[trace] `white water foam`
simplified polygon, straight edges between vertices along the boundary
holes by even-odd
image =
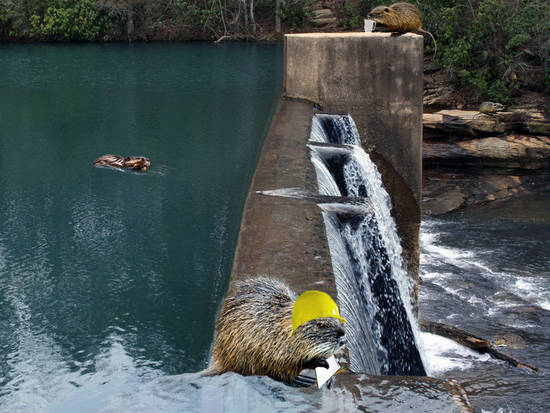
[[[425,367],[431,377],[443,377],[446,372],[453,370],[464,370],[472,368],[475,363],[486,362],[491,362],[491,357],[487,354],[482,355],[449,339],[436,335],[430,333],[422,332],[419,337],[425,352]]]
[[[319,116],[314,116],[312,120],[312,122],[310,136],[309,140],[313,142],[325,142],[325,134],[322,126],[318,117]]]
[[[376,306],[369,299],[365,300],[363,296],[368,297],[372,296],[368,282],[364,279],[357,280],[352,268],[343,238],[333,214],[329,214],[330,205],[325,204],[320,206],[323,210],[323,215],[327,237],[331,254],[332,265],[338,292],[338,297],[343,317],[347,320],[346,325],[348,348],[353,349],[361,349],[361,351],[349,351],[350,365],[351,370],[365,372],[372,374],[380,374],[380,368],[375,350],[380,350],[376,343],[380,341],[379,336],[375,338],[371,329]],[[361,283],[360,287],[368,293],[360,294],[358,288],[354,288],[358,282]]]
[[[418,339],[419,329],[412,311],[411,295],[412,283],[404,267],[402,256],[402,249],[395,222],[391,214],[392,205],[390,197],[386,190],[379,172],[376,166],[371,160],[368,154],[361,147],[355,147],[353,154],[355,162],[350,162],[343,168],[346,176],[346,182],[355,183],[349,186],[348,191],[352,196],[360,196],[359,191],[360,185],[364,185],[368,197],[372,202],[374,213],[391,265],[393,278],[397,282],[402,301],[412,328],[414,338],[424,365],[426,364],[422,344]]]
[[[480,251],[455,248],[439,244],[440,235],[437,231],[437,226],[429,222],[423,222],[420,235],[421,250],[420,263],[421,277],[443,288],[448,292],[467,301],[472,299],[471,294],[460,294],[459,290],[453,287],[453,278],[458,280],[458,274],[445,271],[436,271],[441,267],[449,264],[456,267],[462,273],[474,272],[482,274],[483,278],[495,283],[495,287],[508,294],[512,297],[517,297],[521,302],[502,300],[498,301],[493,300],[489,303],[483,298],[479,299],[491,316],[491,307],[508,308],[519,304],[526,305],[534,304],[550,312],[550,290],[546,279],[531,277],[520,274],[494,270],[490,263],[486,262],[484,258],[480,256]],[[460,275],[460,281],[464,279],[464,275]],[[496,314],[497,310],[492,312]]]
[[[412,282],[404,268],[402,258],[402,249],[395,222],[391,214],[391,200],[382,182],[381,176],[376,166],[361,147],[360,138],[352,118],[348,115],[339,117],[336,123],[343,137],[339,143],[352,144],[351,159],[344,166],[343,172],[347,188],[347,195],[353,197],[364,197],[365,193],[373,205],[374,214],[382,240],[388,256],[392,273],[392,277],[398,286],[400,297],[411,325],[414,340],[417,345],[423,364],[425,364],[421,344],[418,339],[418,327],[412,312],[411,295]],[[326,165],[317,152],[312,149],[311,158],[317,172],[319,191],[327,196],[336,194],[335,188],[336,184]],[[312,121],[311,141],[329,143],[329,138],[325,133],[318,116],[315,116]],[[353,243],[353,237],[349,234],[345,237]],[[325,215],[325,221],[327,228],[330,226]],[[366,263],[360,263],[362,267],[366,267]],[[380,332],[374,331],[379,336]],[[355,245],[359,248],[364,247]]]
[[[326,164],[317,151],[311,148],[311,161],[313,164],[316,171],[318,186],[319,193],[322,195],[333,196],[341,196],[341,193],[336,183],[332,177],[330,173]]]

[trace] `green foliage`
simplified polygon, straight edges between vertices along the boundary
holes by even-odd
[[[423,24],[425,28],[433,33],[438,42],[440,50],[438,61],[446,69],[450,79],[474,92],[479,98],[489,98],[505,102],[520,88],[547,89],[550,85],[549,57],[550,41],[550,3],[546,0],[469,0],[456,1],[435,0],[424,0],[420,6],[424,14]]]
[[[196,1],[187,0],[183,1],[177,1],[175,8],[179,16],[181,21],[185,24],[202,27],[208,24],[208,22],[215,25],[221,20],[221,11],[219,7],[220,3],[216,0]]]
[[[382,0],[360,0],[357,2],[348,2],[344,3],[342,13],[342,19],[344,28],[349,29],[358,29],[363,27],[363,20],[372,9],[377,6],[385,2]]]
[[[95,0],[58,0],[51,6],[47,8],[43,16],[34,13],[30,18],[31,32],[31,36],[37,36],[50,39],[93,40],[97,39],[101,31],[103,19],[100,17]]]
[[[489,98],[506,102],[519,88],[543,89],[550,91],[550,2],[546,0],[408,0],[418,6],[423,16],[423,28],[433,34],[438,44],[438,54],[437,61],[446,71],[450,80],[458,86],[469,90],[480,98]],[[361,29],[363,20],[371,9],[382,4],[391,5],[398,0],[347,0],[344,4],[341,12],[344,29]],[[431,39],[426,41],[426,51],[434,51]]]
[[[281,22],[289,27],[294,28],[301,28],[305,26],[312,16],[312,0],[287,0],[282,3],[281,10]]]

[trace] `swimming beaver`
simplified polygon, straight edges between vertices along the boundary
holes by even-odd
[[[340,349],[344,344],[342,338],[344,331],[338,318],[327,317],[315,319],[302,324],[294,330],[292,316],[296,295],[283,283],[273,278],[260,277],[240,282],[235,282],[233,286],[233,294],[227,297],[224,302],[216,323],[216,328],[211,365],[204,373],[209,376],[231,371],[244,375],[264,375],[290,384],[304,368],[328,367],[327,359]]]
[[[96,159],[93,163],[94,166],[104,166],[136,170],[145,171],[149,168],[150,164],[149,159],[145,157],[141,157],[131,156],[125,158],[117,155],[107,154]]]
[[[419,32],[428,34],[432,39],[434,43],[434,59],[437,52],[437,44],[433,35],[429,32],[422,29],[421,24],[421,14],[418,8],[412,4],[404,2],[400,2],[388,7],[383,5],[375,8],[368,14],[368,17],[377,22],[376,23],[384,26],[387,30],[401,33],[410,32]]]

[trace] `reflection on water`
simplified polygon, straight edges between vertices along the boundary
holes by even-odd
[[[228,279],[243,206],[252,173],[280,91],[282,50],[278,45],[168,45],[0,45],[0,349],[0,411],[98,411],[107,405],[112,412],[132,399],[122,400],[121,395],[135,395],[142,385],[161,375],[198,371],[206,366],[213,330],[214,316]],[[153,165],[146,174],[92,167],[93,160],[105,153],[149,156]]]
[[[546,412],[550,403],[550,396],[547,391],[550,382],[550,195],[532,197],[497,203],[435,219],[426,219],[422,225],[421,277],[425,281],[420,290],[420,315],[424,318],[449,324],[492,340],[505,334],[520,336],[526,343],[524,348],[501,348],[504,352],[539,368],[539,372],[534,374],[484,356],[477,356],[458,348],[447,347],[440,339],[434,340],[428,335],[423,335],[425,348],[431,348],[430,363],[439,358],[437,376],[454,377],[464,383],[475,407],[488,412]]]

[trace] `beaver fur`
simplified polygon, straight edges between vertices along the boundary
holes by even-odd
[[[122,157],[118,155],[106,154],[96,159],[93,163],[94,166],[100,166],[111,167],[134,170],[145,171],[150,167],[150,162],[148,158],[140,156],[136,156]]]
[[[334,318],[322,318],[310,321],[299,326],[292,337],[292,311],[296,296],[285,284],[276,279],[263,277],[233,283],[232,294],[225,299],[217,319],[211,366],[204,372],[209,376],[231,371],[244,375],[265,375],[280,381],[291,383],[304,368],[329,367],[326,359],[342,348],[344,331],[339,320]]]
[[[399,33],[414,32],[426,33],[431,37],[434,43],[434,59],[437,52],[437,44],[433,35],[429,32],[422,29],[421,18],[421,12],[415,5],[405,2],[399,2],[389,6],[377,6],[369,12],[368,17],[376,22],[378,25],[382,25],[386,30]]]

